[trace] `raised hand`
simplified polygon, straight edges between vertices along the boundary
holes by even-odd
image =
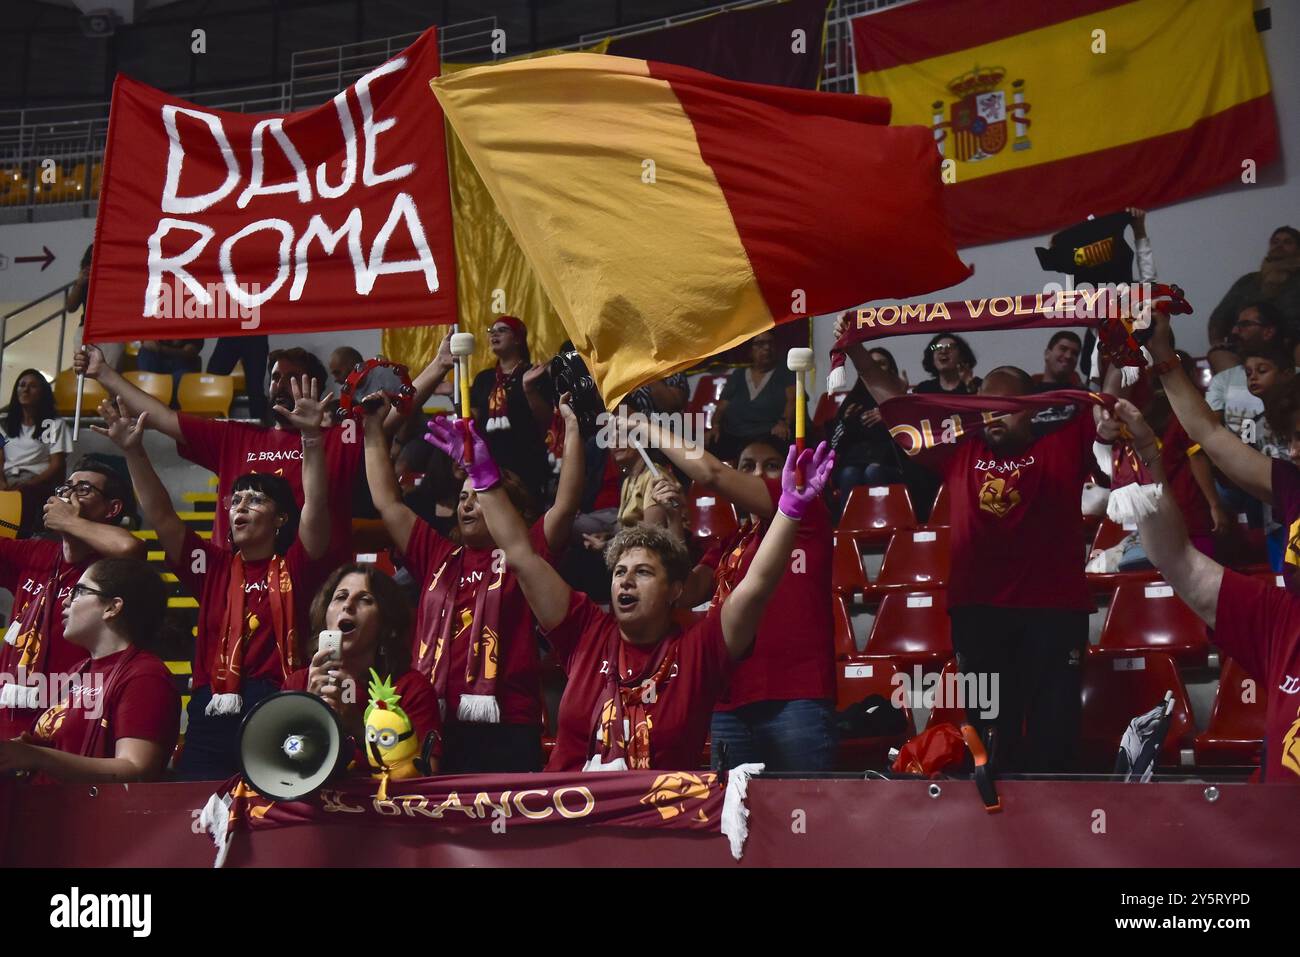
[[[572,393],[566,392],[558,399],[558,408],[565,426],[566,430],[570,428],[577,429],[579,426],[576,414],[572,407]]]
[[[97,380],[108,367],[102,352],[97,346],[86,344],[73,353],[73,368],[75,373]]]
[[[448,455],[466,471],[476,491],[485,491],[500,483],[500,472],[489,451],[486,443],[471,421],[459,418],[454,424],[443,415],[429,420],[425,440]],[[466,429],[471,438],[473,462],[465,463],[465,439]]]
[[[834,454],[824,440],[815,451],[806,449],[796,458],[796,448],[790,447],[782,474],[782,491],[777,509],[783,514],[796,521],[801,521],[814,501],[820,497],[828,481],[834,461]],[[798,475],[803,475],[804,483],[802,488],[798,487]]]
[[[1133,448],[1138,449],[1156,442],[1156,437],[1153,431],[1137,407],[1127,400],[1120,399],[1115,402],[1114,414],[1127,429],[1132,438]]]
[[[381,391],[377,391],[365,396],[355,408],[360,408],[363,427],[366,431],[377,430],[382,432],[384,423],[392,404],[387,394]]]
[[[274,411],[300,432],[310,434],[320,432],[325,420],[327,407],[333,396],[332,392],[319,396],[319,382],[304,374],[301,379],[291,378],[290,383],[295,405],[291,410],[279,405],[272,407]]]
[[[118,396],[115,404],[107,399],[101,401],[98,407],[99,416],[105,420],[105,426],[90,425],[91,430],[107,437],[123,451],[128,453],[141,450],[147,413],[143,412],[136,418],[131,417],[123,400]]]
[[[56,532],[62,531],[72,522],[81,517],[81,500],[75,496],[70,499],[64,499],[57,496],[51,496],[45,504],[43,511],[43,518],[45,526],[48,530]]]
[[[665,508],[674,509],[680,508],[681,500],[681,489],[677,482],[666,475],[654,481],[651,490],[651,498],[653,502]]]

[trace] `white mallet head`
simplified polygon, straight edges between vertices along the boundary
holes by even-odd
[[[460,332],[452,334],[450,345],[450,349],[453,356],[461,357],[473,355],[475,347],[475,338],[473,333],[465,332]]]
[[[787,365],[790,370],[798,373],[810,371],[815,368],[815,360],[813,350],[809,348],[791,348],[787,356]]]

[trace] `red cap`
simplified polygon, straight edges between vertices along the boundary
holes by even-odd
[[[522,340],[527,340],[527,331],[526,327],[522,321],[516,317],[509,315],[502,315],[495,318],[491,325],[495,325],[498,323],[504,324],[511,328],[515,335]]]

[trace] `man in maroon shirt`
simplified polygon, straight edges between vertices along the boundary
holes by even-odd
[[[1276,588],[1271,582],[1229,571],[1193,547],[1173,496],[1162,495],[1157,511],[1138,522],[1140,536],[1149,558],[1183,601],[1214,630],[1214,642],[1267,689],[1268,701],[1265,719],[1263,781],[1300,784],[1300,601],[1289,590]],[[1134,447],[1157,483],[1164,483],[1165,475],[1155,435],[1133,404],[1120,400],[1115,413],[1132,434]]]
[[[820,499],[812,504],[796,532],[796,572],[783,576],[760,625],[752,653],[737,666],[728,689],[716,705],[710,731],[714,768],[762,761],[768,770],[814,773],[831,769],[835,758],[834,706],[835,692],[831,576],[833,544],[829,510]],[[689,575],[679,607],[692,608],[711,599],[716,606],[744,574],[776,512],[785,453],[774,437],[752,441],[742,450],[735,470],[700,448],[688,451],[680,440],[663,432],[653,421],[648,424],[647,440],[697,484],[710,487],[749,518],[732,536],[706,553]],[[659,504],[673,509],[670,497]]]
[[[122,397],[133,416],[146,411],[148,426],[176,440],[179,454],[219,475],[218,498],[225,500],[236,477],[252,472],[275,474],[286,479],[300,508],[303,500],[301,448],[294,424],[276,415],[273,427],[239,421],[205,419],[175,411],[140,390],[108,365],[96,345],[83,346],[74,357],[75,370],[99,381],[110,394]],[[324,452],[330,491],[329,506],[333,535],[327,557],[336,564],[351,558],[353,486],[363,469],[364,449],[360,424],[346,422],[324,431]],[[307,375],[314,379],[323,394],[328,388],[328,376],[319,360],[303,349],[273,352],[268,396],[271,406],[293,407],[290,383]],[[449,333],[431,362],[413,382],[416,392],[411,408],[419,409],[452,368]],[[212,540],[228,548],[228,528],[224,510],[217,509]],[[393,409],[383,425],[388,436],[393,436],[403,417]],[[249,382],[249,389],[260,388],[261,384]]]
[[[0,584],[15,594],[11,622],[0,649],[0,739],[13,737],[28,726],[51,702],[37,700],[30,688],[36,675],[65,674],[86,656],[84,650],[64,640],[63,602],[86,568],[101,558],[144,558],[146,545],[117,523],[124,513],[134,512],[135,500],[130,485],[113,469],[91,460],[82,460],[45,505],[44,526],[59,539],[0,540]]]
[[[961,707],[981,734],[996,728],[992,757],[1001,771],[1057,772],[1070,769],[1080,730],[1082,657],[1088,643],[1088,618],[1095,608],[1084,573],[1081,490],[1093,464],[1092,444],[1099,434],[1092,412],[1071,405],[1068,417],[1054,416],[1050,425],[1026,411],[1004,416],[966,440],[917,451],[920,464],[941,474],[950,492],[951,556],[948,596],[952,641],[961,674],[974,674],[993,700],[944,702],[947,707]],[[872,361],[861,346],[849,348],[848,354],[875,399],[882,403],[904,391],[901,382]],[[1004,366],[987,373],[979,393],[1006,396],[1033,393],[1031,377],[1018,368]],[[1103,437],[1113,438],[1119,427],[1108,421]]]

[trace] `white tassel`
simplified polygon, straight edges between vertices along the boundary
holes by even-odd
[[[588,772],[623,771],[628,770],[627,761],[623,758],[617,758],[607,763],[603,762],[600,755],[593,755],[587,761],[582,770]]]
[[[8,683],[0,687],[0,707],[34,710],[41,706],[39,686],[25,686],[14,683]]]
[[[460,697],[458,707],[458,720],[464,722],[500,724],[500,706],[495,696],[487,695],[466,695]]]
[[[1099,467],[1104,474],[1108,477],[1112,477],[1112,445],[1098,441],[1094,441],[1093,446],[1093,453]]]
[[[761,763],[749,763],[737,766],[729,771],[721,819],[721,833],[728,838],[732,855],[735,860],[740,860],[748,834],[748,819],[749,812],[745,804],[748,783],[751,776],[763,772],[765,765]]]
[[[1121,369],[1121,385],[1126,388],[1135,384],[1139,378],[1140,368],[1133,366],[1123,366]]]
[[[827,375],[827,392],[834,394],[848,391],[853,387],[849,370],[849,366],[847,362],[839,366],[833,367]]]
[[[1157,511],[1162,493],[1162,485],[1158,483],[1145,485],[1131,484],[1112,490],[1107,506],[1107,514],[1110,520],[1118,525],[1130,527]]]
[[[237,693],[214,694],[205,709],[205,715],[210,716],[239,715],[242,710],[242,696]]]
[[[213,866],[215,868],[223,868],[229,849],[229,810],[233,800],[230,795],[213,794],[200,813],[199,820],[200,827],[212,836],[217,851]]]

